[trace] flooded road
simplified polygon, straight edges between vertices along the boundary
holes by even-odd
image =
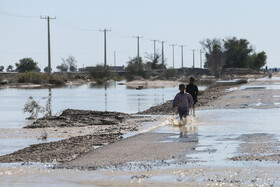
[[[96,161],[88,159],[108,150],[115,154],[109,156],[115,157],[127,154],[121,160],[128,159],[132,156],[142,156],[124,163],[119,162],[116,158],[116,165],[98,168],[94,170],[60,169],[52,169],[52,165],[36,164],[26,165],[21,163],[15,164],[1,164],[0,171],[0,185],[43,186],[57,185],[62,186],[176,186],[274,186],[280,186],[280,177],[279,173],[280,165],[280,128],[279,123],[280,119],[279,96],[279,85],[280,79],[276,78],[268,80],[264,79],[252,82],[245,86],[240,87],[213,102],[207,109],[197,110],[195,118],[189,118],[187,126],[175,127],[168,124],[168,116],[162,116],[165,120],[143,125],[142,135],[131,134],[120,143],[99,148],[88,155],[84,160],[81,156],[79,164],[90,163],[94,165]],[[165,155],[156,155],[150,154],[161,146]],[[127,141],[127,149],[117,149],[125,145]],[[135,152],[129,152],[130,146],[134,148]],[[149,159],[160,156],[164,159]],[[175,150],[168,155],[170,150]],[[259,89],[260,86],[265,88]],[[111,150],[114,146],[115,150]]]
[[[169,185],[173,186],[190,184],[199,186],[212,185],[247,185],[251,184],[258,185],[272,185],[276,186],[280,185],[280,176],[278,175],[280,167],[279,161],[234,161],[229,159],[235,156],[244,154],[240,150],[240,146],[247,142],[241,137],[251,135],[256,135],[259,140],[266,143],[268,135],[274,137],[270,144],[278,143],[280,136],[280,127],[278,123],[280,119],[280,108],[267,110],[256,109],[220,110],[222,109],[197,111],[197,116],[193,122],[183,127],[176,127],[169,125],[166,120],[164,125],[156,124],[160,127],[151,131],[154,133],[164,133],[169,134],[160,142],[197,142],[198,144],[193,153],[186,153],[187,162],[178,162],[171,159],[165,160],[165,164],[159,164],[154,161],[136,162],[132,163],[132,169],[126,165],[115,168],[100,169],[92,171],[82,171],[74,169],[69,170],[65,169],[51,169],[51,165],[32,164],[28,165],[15,164],[9,165],[2,164],[0,170],[0,184],[3,185],[15,184],[13,185],[44,186],[54,185],[65,186],[93,186],[106,185],[110,186],[115,185],[121,186],[132,185],[157,185],[155,186]],[[273,154],[274,150],[270,152],[258,153],[265,155]],[[146,164],[152,166],[149,168],[139,167]],[[252,147],[255,142],[251,141]]]

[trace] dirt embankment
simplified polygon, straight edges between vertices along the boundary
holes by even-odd
[[[203,106],[210,107],[210,102],[224,94],[227,93],[227,89],[228,89],[233,86],[222,86],[214,85],[210,87],[209,87],[198,96],[198,101],[196,104],[196,106],[197,108]],[[148,114],[163,115],[167,115],[174,114],[175,110],[176,111],[178,110],[172,109],[172,100],[170,100],[160,105],[154,106],[144,111],[137,113],[140,114]]]
[[[132,131],[136,131],[139,123],[153,119],[146,117],[134,117],[127,114],[116,112],[103,112],[99,111],[77,110],[67,109],[59,116],[46,117],[39,119],[32,124],[25,127],[26,128],[43,128],[41,129],[50,128],[74,128],[81,127],[98,126],[96,132],[81,136],[73,135],[73,137],[54,142],[36,144],[7,155],[0,156],[0,163],[13,162],[62,162],[71,160],[82,154],[94,149],[93,146],[97,146],[106,145],[120,140],[125,133]],[[46,133],[45,137],[41,138],[48,138]]]
[[[80,127],[98,125],[116,125],[124,121],[130,117],[130,115],[122,113],[116,112],[109,112],[95,111],[83,110],[65,109],[60,116],[58,116],[44,117],[37,120],[32,124],[25,127],[23,128],[37,128],[56,127]]]
[[[93,149],[93,146],[99,146],[104,145],[118,141],[122,138],[121,133],[95,133],[97,134],[90,135],[73,137],[68,139],[47,143],[36,144],[20,150],[13,153],[2,156],[0,156],[0,163],[21,162],[35,162],[52,163],[68,161],[73,159],[80,155],[89,151]]]

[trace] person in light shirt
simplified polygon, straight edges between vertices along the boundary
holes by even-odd
[[[176,94],[176,95],[173,101],[173,108],[175,108],[175,106],[178,106],[178,111],[181,122],[183,120],[183,116],[185,118],[188,114],[189,116],[189,107],[192,107],[194,103],[194,101],[190,93],[185,92],[185,86],[184,84],[180,84],[179,87],[180,92]]]

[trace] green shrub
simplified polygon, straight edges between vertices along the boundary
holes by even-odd
[[[145,79],[149,78],[150,76],[147,70],[146,66],[143,62],[141,57],[135,57],[128,62],[128,66],[126,67],[126,71],[127,71],[125,75],[126,79],[129,81],[133,80],[136,77],[134,76],[139,76],[144,78]]]
[[[26,72],[22,74],[19,74],[17,77],[17,82],[20,83],[26,83],[41,84],[45,84],[49,82],[49,76],[47,74],[43,74],[38,72],[34,72],[33,71],[29,72]]]
[[[106,77],[106,78],[110,78],[111,76],[111,72],[109,71],[107,66],[99,65],[95,66],[97,67],[93,67],[89,69],[90,76],[94,79],[102,79]]]

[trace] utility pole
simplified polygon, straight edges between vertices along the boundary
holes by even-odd
[[[193,53],[193,68],[195,68],[195,51],[198,51],[198,49],[191,49],[191,50]]]
[[[56,17],[52,18],[51,18],[48,16],[42,17],[42,16],[39,18],[43,19],[47,19],[48,36],[48,73],[50,77],[51,73],[51,57],[50,42],[50,19],[56,19]]]
[[[116,70],[116,51],[114,51],[114,60],[115,72]]]
[[[201,48],[200,50],[200,68],[202,68],[202,56],[203,52]]]
[[[102,31],[101,29],[98,31],[103,32],[104,32],[104,66],[108,65],[107,64],[107,55],[106,52],[107,54],[106,43],[106,34],[108,30],[110,32],[112,30],[107,29],[103,29]]]
[[[164,43],[166,43],[166,41],[161,41],[162,45],[162,67],[164,64]]]
[[[194,52],[195,54],[195,49],[191,50],[193,51],[193,69],[195,66],[195,57]]]
[[[139,59],[140,55],[139,42],[139,38],[143,38],[143,36],[139,37],[141,36],[134,36],[134,38],[137,38],[137,56]]]
[[[154,45],[154,60],[156,56],[156,42],[159,40],[150,40],[153,41]]]
[[[184,67],[183,62],[183,51],[184,45],[180,45],[181,49],[181,61],[182,69]]]
[[[173,70],[174,68],[174,46],[178,45],[176,44],[172,44],[169,46],[172,46],[172,51],[173,65]]]

